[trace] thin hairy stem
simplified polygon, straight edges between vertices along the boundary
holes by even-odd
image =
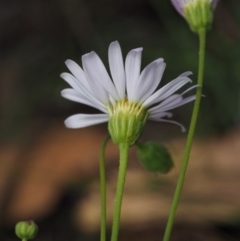
[[[128,159],[129,149],[129,145],[127,144],[121,144],[119,145],[120,153],[119,170],[117,186],[115,204],[113,221],[112,232],[111,241],[117,241],[118,239],[119,226],[121,213],[122,200],[124,187],[126,174]]]
[[[199,40],[200,44],[199,49],[199,56],[198,79],[198,84],[199,86],[197,90],[195,103],[194,106],[190,125],[187,140],[184,156],[183,161],[181,168],[180,173],[175,192],[166,227],[164,236],[163,241],[169,241],[177,209],[182,190],[185,178],[185,176],[189,160],[195,129],[198,116],[201,99],[202,93],[202,89],[204,70],[205,51],[206,35],[206,30],[204,29],[200,29],[198,33],[199,35]]]
[[[100,241],[106,241],[106,216],[107,212],[106,207],[106,175],[105,158],[105,154],[106,146],[110,138],[109,134],[104,140],[101,147],[100,158],[100,180],[101,198],[101,230]]]

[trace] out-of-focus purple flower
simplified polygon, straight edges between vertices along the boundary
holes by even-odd
[[[215,8],[219,0],[171,0],[172,3],[177,11],[183,16],[184,16],[184,7],[189,3],[195,4],[195,5],[200,3],[198,2],[210,2],[208,3],[212,4],[213,8]]]
[[[218,2],[218,0],[171,0],[172,3],[175,8],[179,13],[179,14],[183,16],[189,24],[191,29],[195,32],[197,32],[201,29],[208,29],[211,27],[213,19],[213,12]]]

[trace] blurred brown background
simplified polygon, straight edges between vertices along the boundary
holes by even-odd
[[[14,223],[23,219],[34,219],[39,225],[40,232],[35,241],[99,240],[100,201],[98,160],[101,142],[107,133],[107,124],[76,130],[65,129],[63,120],[74,113],[98,113],[97,110],[61,98],[60,91],[68,85],[59,77],[60,73],[68,71],[63,62],[67,59],[72,59],[81,65],[81,55],[93,50],[97,52],[107,66],[107,50],[110,43],[116,39],[120,42],[124,56],[133,48],[144,47],[142,67],[159,57],[163,57],[168,65],[161,83],[165,84],[185,71],[191,70],[194,74],[192,78],[195,83],[197,74],[198,40],[196,35],[189,31],[187,24],[176,12],[168,0],[115,0],[90,1],[84,0],[34,0],[30,1],[2,0],[0,4],[0,227],[0,240],[9,241],[18,240],[14,235]],[[207,241],[240,240],[240,132],[239,128],[240,52],[240,2],[234,1],[220,0],[216,10],[213,28],[208,35],[204,93],[206,97],[202,101],[201,111],[187,176],[171,240],[182,241]],[[148,122],[141,141],[155,140],[165,144],[173,156],[175,167],[168,175],[154,175],[145,171],[137,159],[134,147],[131,153],[123,206],[120,240],[161,240],[162,238],[185,146],[186,134],[181,133],[178,127],[166,124]],[[113,204],[118,164],[118,150],[111,142],[107,148],[108,198],[108,234],[110,235]],[[174,111],[174,119],[188,127],[192,108],[192,103]]]

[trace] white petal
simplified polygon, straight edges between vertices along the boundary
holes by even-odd
[[[109,63],[111,73],[113,81],[115,85],[120,98],[121,99],[123,99],[125,96],[125,82],[126,82],[125,78],[125,74],[123,62],[122,54],[120,46],[118,42],[119,41],[115,41],[110,44],[108,53]]]
[[[139,101],[144,93],[145,93],[146,87],[148,86],[149,82],[152,83],[156,66],[157,66],[158,60],[154,61],[144,68],[139,77],[139,78],[136,83],[132,97],[132,101]]]
[[[131,101],[133,100],[134,92],[136,91],[136,87],[138,79],[140,74],[141,62],[141,57],[143,48],[136,48],[138,49],[131,50],[128,54],[126,58],[125,68],[126,78],[127,95],[129,100]]]
[[[81,103],[88,105],[89,105],[89,98],[88,98],[85,96],[80,95],[75,89],[68,88],[61,91],[62,98],[63,97],[69,100]],[[92,102],[90,105],[93,104]]]
[[[68,73],[62,73],[60,76],[74,89],[78,92],[81,97],[84,98],[94,101],[97,106],[103,106],[101,107],[105,108],[105,106],[101,101],[96,98],[92,91],[91,92],[86,89],[85,86],[83,86],[81,82],[76,79],[75,77]],[[106,105],[106,102],[105,103]]]
[[[193,89],[197,88],[198,87],[202,87],[199,85],[195,85],[189,88],[180,94],[183,95]]]
[[[194,95],[192,96],[190,96],[180,101],[172,102],[172,103],[168,105],[157,109],[157,107],[153,112],[153,113],[162,112],[162,111],[166,111],[176,108],[185,104],[194,100],[195,100],[196,96]],[[160,106],[155,106],[158,107]],[[151,110],[150,108],[149,111]]]
[[[178,76],[179,77],[189,77],[187,76],[194,74],[190,71],[187,71]]]
[[[82,57],[83,67],[85,72],[87,76],[91,81],[99,84],[115,99],[119,99],[119,96],[114,85],[107,72],[101,60],[98,55],[94,52],[92,50],[92,52],[83,56]]]
[[[68,73],[63,73],[59,76],[62,78],[74,89],[80,94],[80,95],[85,96],[88,98],[92,98],[96,99],[92,91],[90,91],[77,79],[72,75]]]
[[[110,95],[109,98],[109,99],[112,106],[114,106],[116,102]]]
[[[183,98],[181,95],[176,94],[174,95],[173,95],[164,100],[164,101],[156,106],[149,109],[149,112],[152,113],[157,113],[161,111],[161,112],[169,108],[171,108],[171,106],[173,106],[181,102]]]
[[[83,104],[91,106],[100,110],[105,113],[109,113],[108,112],[106,108],[102,103],[95,99],[89,98],[85,96],[81,96],[76,90],[72,89],[65,89],[61,91],[61,94],[63,97],[72,101],[78,102]]]
[[[77,79],[78,79],[85,88],[90,92],[91,92],[91,90],[89,84],[85,75],[85,74],[82,69],[78,64],[73,61],[69,59],[65,61],[65,63],[68,68],[76,78]]]
[[[157,91],[146,100],[143,104],[144,106],[149,107],[149,106],[161,101],[168,97],[179,89],[187,83],[192,81],[187,77],[179,77],[177,78],[166,85]]]
[[[82,60],[83,66],[87,79],[92,91],[93,92],[95,97],[101,101],[101,102],[105,104],[105,105],[109,103],[108,95],[107,91],[103,88],[101,84],[92,77],[92,72],[94,75],[95,68],[94,70],[94,66],[91,66],[85,65],[85,60],[89,54],[87,54],[82,56]]]
[[[78,81],[75,77],[68,73],[63,73],[59,76],[63,79],[74,89],[79,92],[81,92],[83,91],[84,88],[85,90],[84,85],[83,87],[79,80]]]
[[[154,120],[154,121],[163,122],[165,122],[177,125],[181,127],[182,132],[185,132],[186,130],[186,129],[181,123],[174,121],[167,120],[163,119],[157,119],[159,120],[155,119]]]
[[[157,120],[163,117],[166,117],[171,118],[172,117],[172,113],[168,112],[161,112],[159,113],[154,113],[156,114],[151,113],[149,117],[150,120]]]
[[[154,70],[153,71],[153,79],[150,81],[146,81],[145,84],[146,82],[145,86],[142,86],[142,88],[144,91],[141,97],[140,102],[144,102],[156,89],[160,82],[164,71],[166,66],[166,64],[162,62],[158,61],[156,66]]]
[[[106,114],[75,114],[77,115],[70,116],[70,117],[66,119],[64,123],[65,123],[66,127],[71,128],[81,128],[97,124],[103,123],[108,121],[108,115]]]
[[[166,108],[164,107],[163,111],[164,109],[164,111],[176,108],[183,105],[188,103],[196,99],[196,95],[192,95],[194,96],[190,96],[184,99],[180,102],[175,104],[176,105],[171,105],[170,107]]]

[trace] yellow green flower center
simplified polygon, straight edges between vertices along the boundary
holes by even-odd
[[[130,102],[126,99],[117,102],[112,106],[108,105],[107,108],[108,108],[109,116],[108,129],[114,143],[119,144],[128,143],[126,144],[133,145],[138,140],[142,133],[144,126],[149,115],[145,107],[138,103]]]

